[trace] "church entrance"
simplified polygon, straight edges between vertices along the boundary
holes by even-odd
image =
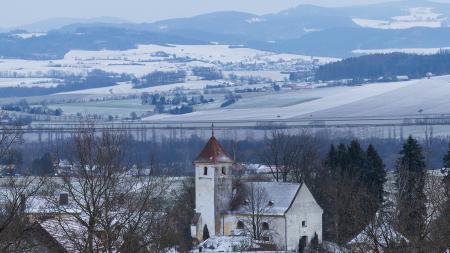
[[[307,236],[302,236],[299,241],[299,247],[298,252],[300,253],[304,253],[305,251],[305,249],[307,245]]]

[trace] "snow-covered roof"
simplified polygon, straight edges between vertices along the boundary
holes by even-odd
[[[64,248],[69,252],[80,252],[80,245],[84,245],[85,239],[87,232],[87,228],[80,223],[76,218],[72,217],[67,217],[59,219],[50,219],[40,223],[40,226],[52,237]],[[99,239],[96,237],[94,242],[97,246],[100,245]]]
[[[296,196],[301,187],[301,184],[293,183],[267,182],[244,182],[243,185],[246,189],[251,189],[253,184],[254,189],[259,188],[263,189],[264,196],[268,203],[267,202],[268,207],[264,210],[265,214],[270,215],[284,215],[288,210],[295,199]],[[237,209],[232,212],[235,214],[245,214],[249,212],[248,208],[247,208],[245,203],[242,203]]]
[[[25,212],[29,214],[44,214],[63,213],[67,213],[74,214],[81,213],[80,209],[72,205],[62,206],[57,206],[56,204],[57,202],[55,197],[55,199],[51,199],[47,197],[32,197],[32,198],[27,199]]]
[[[381,224],[375,225],[370,223],[364,230],[348,243],[349,245],[364,244],[373,244],[376,239],[377,244],[381,246],[386,247],[388,243],[393,242],[399,243],[402,241],[409,242],[409,240],[405,237],[392,226],[388,224]]]

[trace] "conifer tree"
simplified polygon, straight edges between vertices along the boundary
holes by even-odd
[[[206,224],[203,229],[203,239],[204,241],[210,238],[210,234],[207,226]]]
[[[411,136],[409,136],[400,153],[401,157],[397,161],[397,181],[396,181],[398,193],[398,219],[401,232],[410,240],[418,246],[423,242],[424,236],[426,213],[426,197],[424,193],[426,170],[424,157],[422,153],[422,149],[416,140]]]
[[[324,165],[326,173],[323,174],[321,178],[325,189],[323,204],[325,208],[324,219],[325,227],[328,227],[326,233],[337,242],[345,242],[366,226],[369,220],[373,218],[382,201],[383,185],[385,181],[385,174],[383,162],[371,145],[367,152],[363,149],[358,141],[354,139],[349,146],[341,144],[336,148],[332,145],[326,157]]]
[[[378,206],[382,204],[384,195],[384,184],[386,181],[386,170],[383,161],[373,146],[369,145],[366,152],[367,160],[367,166],[369,169],[366,180],[368,184],[370,192],[373,198],[373,200],[377,201]]]

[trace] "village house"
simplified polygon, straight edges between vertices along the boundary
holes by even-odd
[[[235,163],[215,137],[214,133],[194,162],[195,168],[195,216],[192,223],[191,230],[192,236],[200,242],[204,241],[205,231],[210,237],[233,236],[242,236],[246,234],[246,222],[255,215],[255,209],[250,210],[249,206],[257,206],[251,201],[257,201],[261,208],[256,212],[258,216],[256,220],[261,223],[256,225],[263,236],[260,240],[270,242],[280,250],[301,250],[315,240],[319,243],[322,241],[322,218],[323,210],[318,204],[305,184],[270,182],[247,182],[243,180],[238,184],[232,174],[232,168]],[[245,189],[245,196],[240,196],[241,201],[236,201],[239,190],[237,185]],[[254,194],[257,187],[259,196]]]

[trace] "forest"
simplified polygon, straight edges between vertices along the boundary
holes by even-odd
[[[450,73],[450,52],[442,51],[440,53],[432,55],[423,55],[399,53],[366,55],[358,57],[354,57],[342,60],[337,62],[324,65],[318,68],[315,73],[315,79],[325,81],[347,79],[351,79],[356,83],[362,83],[366,80],[383,82],[396,81],[398,76],[406,76],[410,79],[422,78],[431,75],[445,75]]]

